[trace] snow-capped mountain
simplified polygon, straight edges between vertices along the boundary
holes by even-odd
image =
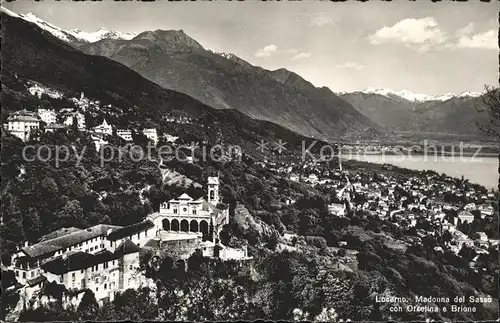
[[[477,122],[483,116],[478,113],[478,109],[483,103],[480,92],[463,92],[459,94],[450,93],[442,95],[433,95],[415,94],[409,91],[395,91],[384,89],[367,89],[367,90],[348,93],[337,93],[341,98],[348,102],[360,112],[382,127],[399,131],[411,131],[415,133],[450,133],[474,134],[478,133]]]
[[[92,32],[88,32],[82,31],[78,29],[73,29],[68,32],[80,40],[84,40],[90,43],[93,43],[103,39],[113,39],[117,40],[118,39],[129,40],[134,38],[138,34],[134,33],[124,33],[115,31],[111,31],[101,27],[96,31]]]
[[[18,14],[2,7],[1,11],[11,16],[23,19],[34,24],[50,33],[56,37],[66,42],[72,42],[79,41],[85,43],[92,43],[104,39],[120,39],[129,40],[135,37],[138,34],[132,33],[124,33],[113,31],[111,31],[101,27],[97,31],[91,32],[87,32],[76,29],[68,31],[62,29],[45,21],[42,19],[31,13],[25,14]]]
[[[450,93],[439,95],[415,94],[410,91],[406,90],[396,91],[389,89],[382,89],[368,88],[362,91],[356,91],[352,93],[374,94],[381,95],[388,98],[398,98],[413,102],[440,101],[444,102],[453,98],[464,98],[469,97],[473,98],[478,97],[483,94],[479,92],[466,91],[458,94]],[[350,92],[338,92],[337,95],[344,95]]]

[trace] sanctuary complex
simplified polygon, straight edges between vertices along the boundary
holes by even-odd
[[[27,301],[37,294],[46,283],[55,283],[64,285],[68,289],[78,290],[89,289],[93,291],[98,302],[106,298],[113,300],[115,294],[130,288],[138,288],[149,283],[144,275],[139,262],[139,254],[143,248],[155,251],[159,254],[166,252],[173,252],[186,260],[196,249],[201,249],[204,256],[238,260],[249,259],[246,248],[238,249],[229,248],[218,242],[218,236],[224,225],[229,223],[229,210],[220,202],[219,177],[208,177],[207,198],[194,199],[185,193],[160,205],[159,211],[149,215],[142,221],[125,227],[103,224],[84,229],[74,228],[63,228],[46,235],[35,245],[25,245],[12,255],[10,269],[14,271],[17,280],[23,287],[23,299]]]

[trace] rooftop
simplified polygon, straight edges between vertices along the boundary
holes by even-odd
[[[83,252],[77,252],[65,257],[60,257],[46,263],[41,266],[45,271],[58,275],[77,270],[83,270],[93,266],[120,258],[125,255],[137,252],[141,249],[131,241],[127,239],[118,246],[114,253],[107,250],[95,254],[91,254]]]
[[[177,198],[180,200],[193,200],[188,194],[184,193],[182,195]]]
[[[107,239],[111,241],[113,241],[126,237],[130,236],[148,229],[154,226],[153,222],[149,221],[151,220],[147,220],[145,221],[140,222],[121,228],[117,229],[108,234]]]
[[[106,235],[106,232],[110,229],[114,230],[122,227],[111,225],[100,224],[95,226],[77,231],[57,237],[53,239],[43,241],[34,245],[23,248],[22,251],[30,257],[34,258],[53,253],[57,251],[80,243],[97,237],[102,235]]]
[[[61,124],[53,123],[51,124],[50,124],[46,126],[45,125],[45,129],[62,129],[66,128],[66,126]]]
[[[29,122],[40,122],[40,119],[37,117],[39,116],[25,115],[13,115],[8,118],[8,122],[14,122],[18,121]]]
[[[46,281],[46,277],[43,275],[41,275],[37,277],[36,278],[27,280],[27,284],[31,287],[33,287],[45,281]]]
[[[81,230],[81,229],[74,227],[65,227],[52,232],[45,235],[41,237],[40,242],[49,240],[53,239],[72,233],[76,232]]]
[[[219,184],[219,178],[217,177],[208,177],[208,183],[209,185],[212,184],[216,185]]]

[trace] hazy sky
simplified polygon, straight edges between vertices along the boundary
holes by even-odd
[[[43,19],[64,29],[96,30],[100,27],[125,32],[137,32],[160,29],[182,29],[206,48],[234,54],[254,64],[269,69],[286,68],[299,74],[317,86],[328,86],[334,91],[353,91],[371,87],[398,90],[406,89],[415,93],[440,94],[449,92],[482,91],[485,84],[498,85],[498,3],[448,2],[443,3],[398,1],[391,3],[372,1],[361,3],[350,1],[343,3],[321,2],[199,2],[77,2],[67,1],[55,2],[46,0],[41,2],[16,1],[2,5],[15,12],[25,14],[31,12]]]

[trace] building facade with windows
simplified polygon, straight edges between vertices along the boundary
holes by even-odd
[[[146,283],[146,278],[142,275],[137,275],[140,269],[139,256],[140,248],[128,239],[119,244],[114,251],[104,250],[94,254],[79,252],[72,253],[66,256],[49,261],[41,266],[42,271],[48,282],[54,282],[58,284],[62,284],[69,289],[90,289],[94,294],[98,301],[108,297],[112,301],[116,293],[131,288],[135,289]]]
[[[24,141],[28,140],[30,135],[34,129],[40,129],[41,120],[37,114],[30,111],[24,110],[13,113],[7,120],[7,130],[8,132]]]
[[[85,130],[86,128],[85,115],[79,112],[71,112],[66,114],[63,118],[63,124],[66,126],[71,126],[76,122],[79,130]]]
[[[220,209],[219,181],[218,177],[208,177],[208,199],[201,198],[194,199],[185,193],[178,197],[170,200],[161,204],[159,212],[149,215],[148,219],[152,221],[158,230],[189,232],[200,232],[207,235],[213,227],[213,232],[217,235],[225,224],[229,224],[229,213],[228,209]]]
[[[57,123],[57,114],[54,110],[50,109],[39,109],[38,108],[37,113],[41,120],[47,124],[48,125]]]
[[[123,139],[128,142],[132,141],[132,134],[131,130],[125,129],[117,129],[116,134]]]
[[[92,254],[105,250],[109,244],[106,238],[107,234],[121,227],[117,226],[101,224],[85,229],[68,230],[67,234],[62,233],[53,238],[41,241],[31,246],[24,247],[12,255],[10,269],[13,270],[19,283],[26,284],[29,279],[33,279],[41,274],[40,266],[46,262],[71,252],[82,252]]]
[[[152,128],[153,129],[143,129],[142,133],[150,140],[156,145],[158,141],[158,137],[156,129]]]
[[[104,119],[100,126],[99,125],[93,128],[93,131],[98,134],[107,135],[112,135],[112,126],[107,123],[106,119]]]

